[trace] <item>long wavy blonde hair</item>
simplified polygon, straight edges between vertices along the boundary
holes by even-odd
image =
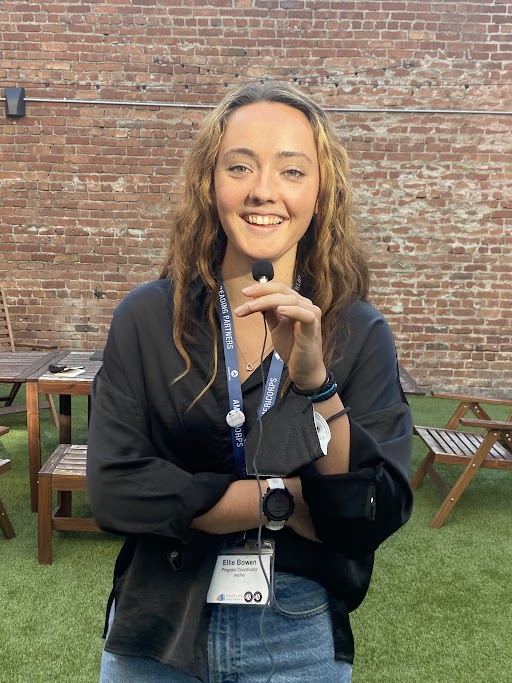
[[[179,200],[174,214],[167,256],[161,275],[172,282],[174,294],[174,310],[173,333],[174,342],[185,363],[185,370],[177,379],[187,374],[192,365],[185,344],[193,339],[192,331],[195,321],[190,320],[189,293],[192,282],[200,276],[208,292],[208,317],[213,337],[211,375],[207,384],[198,398],[208,390],[215,378],[218,368],[218,328],[216,317],[218,283],[215,276],[220,270],[226,244],[226,238],[219,221],[214,194],[214,170],[219,149],[228,118],[235,109],[259,102],[275,102],[285,104],[302,112],[311,124],[318,156],[320,176],[317,214],[297,247],[296,273],[300,273],[307,283],[308,294],[322,312],[322,327],[324,362],[329,367],[335,347],[338,314],[352,299],[367,299],[369,284],[368,266],[353,224],[352,209],[353,197],[349,179],[349,163],[346,151],[338,141],[329,117],[311,98],[292,85],[284,82],[269,81],[244,85],[228,93],[216,108],[205,117],[193,141],[191,151],[184,168],[184,191]]]

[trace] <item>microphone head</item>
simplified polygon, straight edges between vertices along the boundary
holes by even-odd
[[[254,280],[261,283],[268,282],[274,278],[274,271],[272,263],[268,260],[259,260],[253,263],[252,270],[252,276]]]

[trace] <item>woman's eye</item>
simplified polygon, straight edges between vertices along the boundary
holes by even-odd
[[[285,172],[289,177],[294,178],[299,178],[303,176],[304,174],[303,172],[297,169],[289,169]]]
[[[241,164],[235,164],[231,166],[230,166],[228,170],[233,173],[238,174],[243,174],[248,172],[248,168],[245,165]]]

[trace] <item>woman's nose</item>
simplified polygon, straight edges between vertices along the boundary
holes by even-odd
[[[250,189],[249,194],[250,201],[251,200],[258,203],[275,202],[277,199],[277,189],[275,181],[272,179],[270,174],[265,172],[261,172],[256,174],[255,174],[253,183]]]

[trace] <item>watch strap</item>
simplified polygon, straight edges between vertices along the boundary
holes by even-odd
[[[264,499],[269,491],[278,489],[287,490],[283,480],[283,478],[276,477],[272,478],[268,478],[267,480],[268,488],[264,496]],[[287,520],[273,520],[269,519],[265,525],[266,528],[273,531],[277,531],[283,529]]]
[[[273,477],[275,478],[269,478],[266,480],[268,485],[269,489],[284,489],[286,488],[284,483],[283,478],[277,477]]]
[[[268,520],[268,521],[265,525],[266,528],[270,530],[275,531],[281,530],[284,528],[286,520],[277,521],[273,520]]]

